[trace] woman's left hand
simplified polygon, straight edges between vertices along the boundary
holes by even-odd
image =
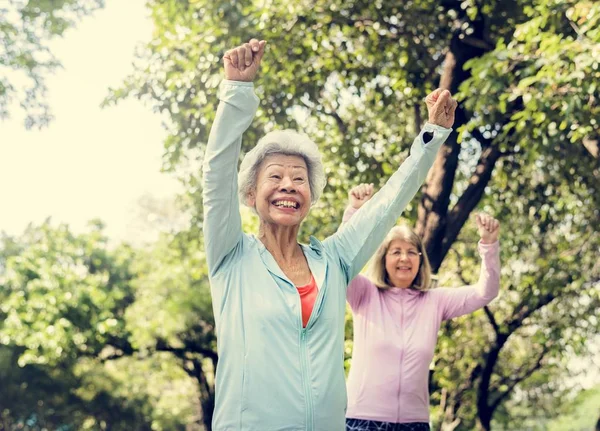
[[[488,214],[484,213],[478,213],[476,216],[476,220],[478,231],[480,238],[481,242],[485,244],[490,244],[498,241],[499,234],[500,228],[500,224],[498,220]]]
[[[458,105],[456,101],[452,97],[450,91],[439,88],[428,95],[425,99],[428,111],[428,119],[429,123],[441,126],[445,128],[452,128],[455,118],[455,112]]]

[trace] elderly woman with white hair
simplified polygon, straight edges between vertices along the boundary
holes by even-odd
[[[375,197],[342,229],[322,242],[311,236],[308,246],[298,243],[299,227],[322,192],[326,182],[318,148],[307,136],[291,131],[279,131],[266,134],[244,158],[238,175],[236,168],[239,157],[242,135],[252,122],[259,103],[252,87],[263,55],[266,41],[253,40],[227,52],[224,57],[225,78],[220,87],[220,102],[208,142],[203,166],[204,238],[217,332],[219,359],[216,376],[216,394],[213,431],[256,431],[295,430],[342,431],[345,426],[346,393],[343,362],[346,289],[349,282],[357,275],[423,182],[439,148],[451,131],[456,103],[447,91],[437,90],[428,97],[429,121],[413,143],[410,156]],[[239,202],[252,208],[257,214],[260,222],[258,236],[246,234],[242,231]]]

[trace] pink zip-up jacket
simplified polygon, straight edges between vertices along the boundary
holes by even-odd
[[[429,422],[429,394],[428,389],[429,367],[433,357],[441,321],[470,313],[490,303],[498,295],[500,270],[499,243],[485,244],[479,242],[478,247],[482,261],[479,279],[475,285],[456,288],[437,288],[425,291],[402,288],[380,290],[367,278],[361,275],[353,279],[348,287],[347,298],[353,312],[354,342],[352,362],[347,384],[348,402],[346,417],[396,423]],[[349,207],[344,214],[344,221],[350,218],[355,210]]]

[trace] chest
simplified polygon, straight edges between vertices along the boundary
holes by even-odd
[[[222,278],[213,281],[223,285],[228,294],[222,313],[223,319],[237,319],[243,322],[246,332],[256,330],[261,336],[270,331],[289,331],[297,337],[297,330],[302,327],[302,309],[301,297],[297,286],[304,286],[310,283],[312,273],[317,289],[311,315],[312,323],[308,326],[311,331],[315,330],[320,326],[327,327],[330,322],[343,322],[345,314],[345,278],[341,267],[330,261],[324,253],[319,256],[309,256],[298,264],[289,266],[279,265],[273,256],[261,249],[254,250],[250,248],[247,252],[232,259],[227,271],[221,272]]]
[[[296,286],[303,286],[309,283],[311,279],[311,273],[310,268],[305,258],[303,257],[290,261],[286,261],[282,259],[274,258],[276,264],[286,277]]]
[[[374,346],[378,345],[382,348],[403,348],[422,349],[426,351],[432,350],[435,346],[441,321],[436,308],[431,299],[426,294],[410,295],[388,295],[384,292],[377,292],[377,294],[370,298],[369,304],[354,316],[359,329]]]

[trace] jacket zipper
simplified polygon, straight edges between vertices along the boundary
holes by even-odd
[[[401,314],[400,339],[400,345],[401,347],[399,368],[398,392],[398,399],[397,418],[396,422],[400,423],[401,392],[402,382],[402,373],[403,367],[402,365],[404,353],[404,308],[403,299],[401,296],[400,300]]]
[[[318,294],[309,319],[305,328],[303,327],[302,316],[302,303],[299,295],[298,294],[299,310],[300,344],[300,355],[303,385],[305,394],[306,404],[306,431],[312,431],[314,428],[314,410],[310,381],[307,344],[307,330],[312,325],[315,318],[314,312],[321,299],[323,287],[321,287]]]
[[[299,313],[300,341],[300,354],[302,377],[307,409],[306,416],[306,431],[313,431],[314,427],[314,410],[310,381],[307,344],[307,331],[312,325],[315,318],[314,312],[321,302],[324,288],[321,285],[308,322],[305,329],[303,326],[302,317],[302,302],[298,293]],[[295,284],[291,283],[295,287]]]
[[[313,431],[313,403],[309,380],[308,357],[307,349],[306,332],[307,332],[306,328],[302,328],[300,332],[301,362],[303,383],[307,407],[306,410],[306,431]]]

